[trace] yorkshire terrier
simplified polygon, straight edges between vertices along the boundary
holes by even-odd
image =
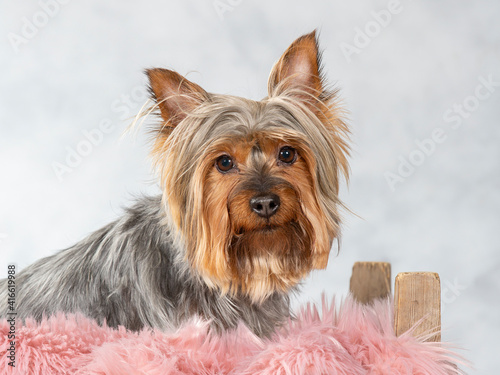
[[[295,40],[272,68],[268,84],[268,96],[260,101],[209,93],[174,71],[158,68],[147,70],[152,98],[162,120],[155,128],[152,156],[161,181],[162,195],[142,198],[119,219],[97,231],[75,245],[52,256],[40,260],[21,271],[16,278],[17,318],[33,317],[38,320],[57,312],[80,313],[112,327],[123,326],[133,331],[144,328],[174,329],[195,315],[208,320],[215,331],[230,329],[243,322],[259,336],[267,336],[291,316],[289,295],[312,269],[325,269],[333,242],[340,234],[340,218],[339,181],[342,175],[348,179],[348,132],[335,91],[329,90],[322,75],[316,33],[312,32]],[[0,281],[0,300],[6,301],[7,282]],[[0,316],[7,316],[6,302],[0,305]]]

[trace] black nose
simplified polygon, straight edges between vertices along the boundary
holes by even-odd
[[[280,205],[280,199],[278,195],[274,194],[267,194],[269,195],[264,195],[253,197],[250,201],[250,205],[252,210],[260,216],[267,219],[274,215],[277,212]]]

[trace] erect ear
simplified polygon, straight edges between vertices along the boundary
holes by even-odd
[[[304,35],[295,40],[288,48],[274,66],[270,74],[268,85],[268,91],[269,97],[278,95],[284,91],[290,90],[291,94],[299,98],[312,104],[315,98],[319,98],[323,90],[320,68],[320,54],[318,50],[318,45],[316,37],[316,30],[308,34]]]
[[[201,104],[208,98],[208,94],[199,86],[173,71],[159,68],[145,70],[149,80],[152,97],[156,102],[161,111],[161,115],[168,127],[175,127],[192,111]]]

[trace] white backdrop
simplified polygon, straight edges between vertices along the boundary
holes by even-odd
[[[267,76],[274,61],[295,38],[318,27],[327,78],[341,88],[353,131],[352,176],[349,187],[343,185],[341,197],[359,217],[346,213],[341,252],[331,259],[327,271],[317,271],[308,279],[294,304],[319,300],[323,290],[329,296],[346,294],[352,265],[357,260],[391,261],[393,272],[427,270],[439,272],[443,288],[443,339],[467,349],[462,353],[476,365],[473,374],[497,374],[500,325],[500,176],[499,172],[500,95],[500,5],[498,1],[407,0],[375,1],[259,1],[237,0],[193,1],[100,1],[43,0],[26,2],[2,2],[0,16],[0,276],[5,277],[8,263],[16,263],[20,269],[38,259],[70,245],[118,216],[134,195],[158,192],[148,157],[148,139],[144,131],[121,139],[122,133],[145,101],[144,68],[160,66],[175,69],[210,91],[259,99],[266,95]]]

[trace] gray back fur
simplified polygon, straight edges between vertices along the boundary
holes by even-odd
[[[146,326],[168,331],[179,327],[182,323],[196,315],[211,321],[211,326],[217,331],[233,328],[242,320],[259,336],[269,335],[275,328],[290,316],[288,295],[276,293],[259,305],[253,303],[243,295],[228,296],[208,287],[190,270],[180,250],[176,249],[164,224],[163,205],[159,197],[143,197],[118,220],[102,228],[75,245],[52,256],[40,260],[19,272],[16,277],[16,301],[17,317],[22,319],[32,317],[38,320],[60,311],[71,313],[79,312],[99,322],[114,327],[121,325],[131,330],[139,330]],[[7,317],[7,287],[5,279],[0,281],[0,308],[0,317]]]

